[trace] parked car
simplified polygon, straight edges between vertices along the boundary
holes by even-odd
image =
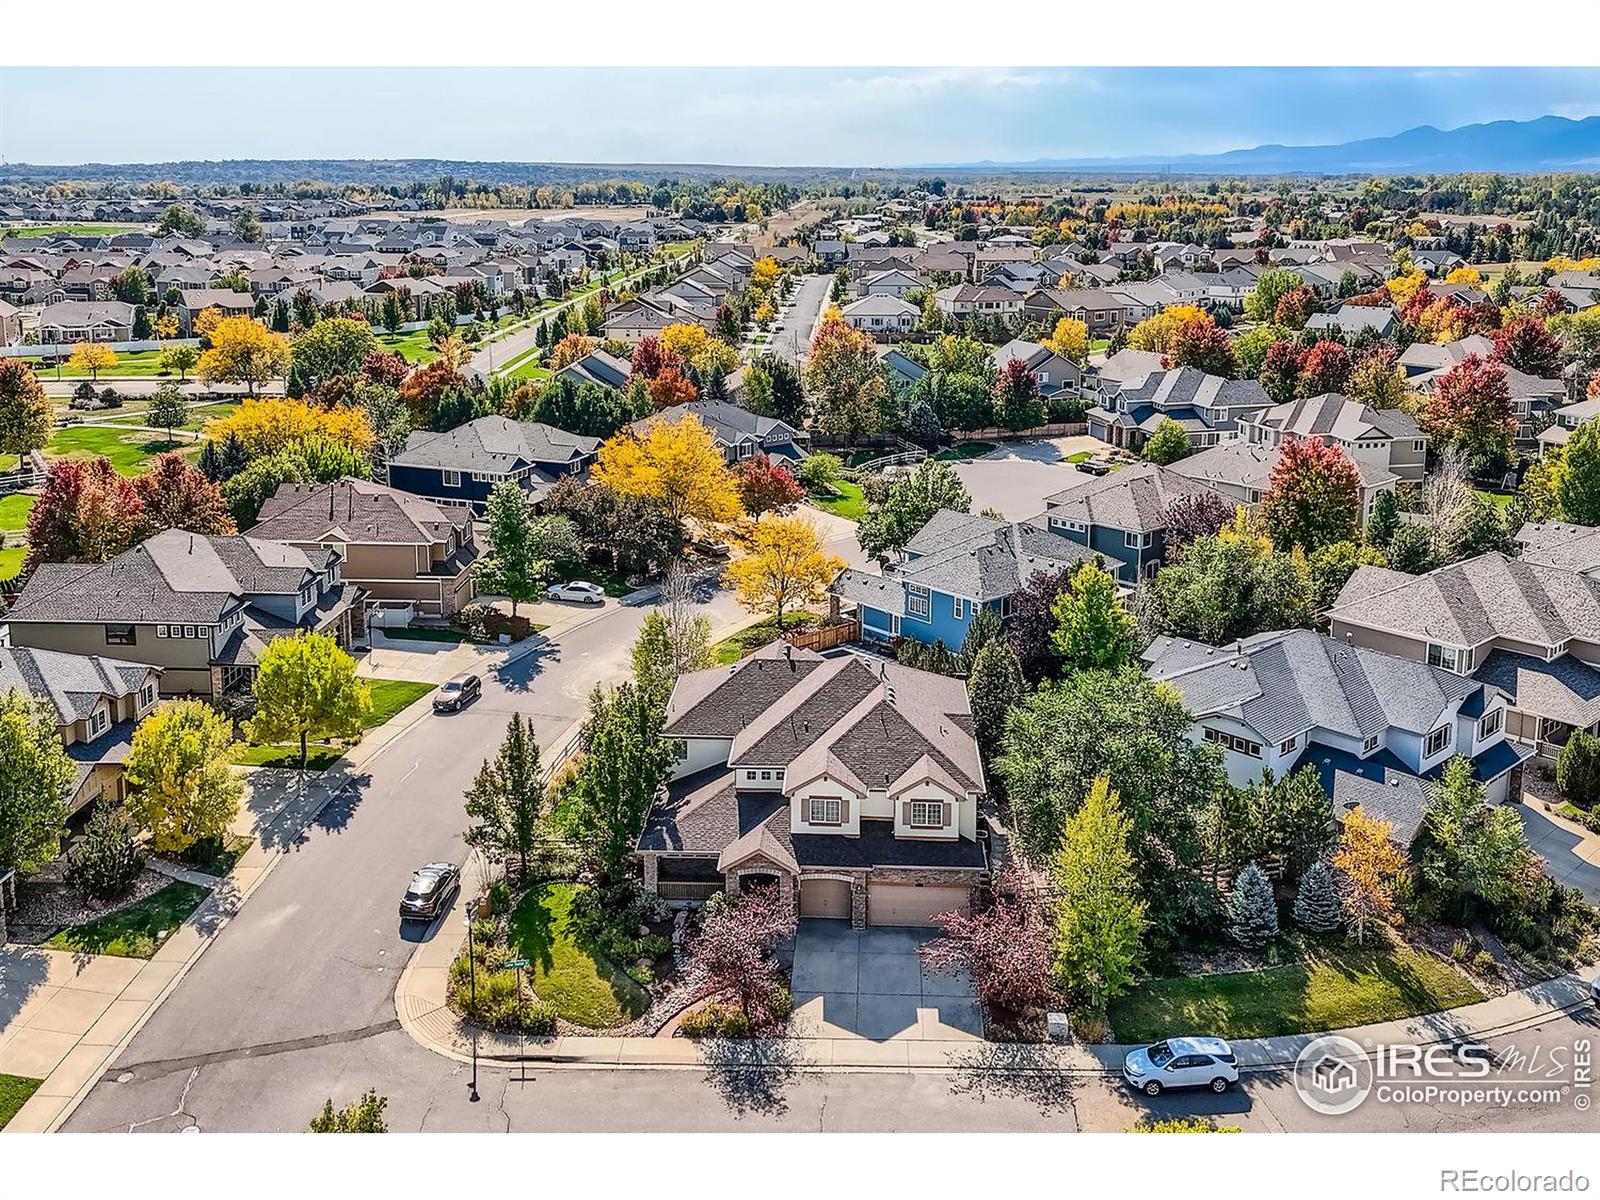
[[[1109,475],[1110,467],[1105,463],[1097,460],[1090,459],[1075,464],[1078,471],[1098,477]]]
[[[552,585],[546,590],[547,599],[597,605],[605,601],[605,590],[599,585],[581,580]]]
[[[459,711],[481,694],[481,679],[474,673],[463,673],[455,676],[442,685],[435,694],[432,703],[434,712]]]
[[[1236,1058],[1228,1042],[1216,1037],[1181,1037],[1171,1038],[1131,1052],[1125,1057],[1123,1077],[1130,1086],[1154,1098],[1169,1088],[1206,1087],[1220,1094],[1238,1081],[1239,1075]]]
[[[414,873],[399,907],[401,921],[412,920],[431,921],[443,912],[460,888],[460,867],[447,862],[428,863]]]

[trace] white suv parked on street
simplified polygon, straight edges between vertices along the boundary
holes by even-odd
[[[1167,1088],[1206,1087],[1219,1094],[1238,1081],[1239,1073],[1236,1059],[1229,1042],[1213,1037],[1180,1037],[1168,1039],[1131,1052],[1126,1056],[1123,1073],[1128,1084],[1153,1098]]]

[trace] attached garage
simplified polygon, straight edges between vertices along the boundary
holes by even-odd
[[[926,886],[904,883],[870,883],[868,894],[868,923],[872,925],[899,926],[930,926],[936,914],[948,912],[966,913],[969,908],[970,888],[966,886],[932,885]]]
[[[800,912],[803,917],[833,918],[849,920],[852,914],[851,895],[851,885],[847,880],[802,878],[800,882]]]

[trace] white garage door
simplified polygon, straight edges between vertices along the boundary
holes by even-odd
[[[933,924],[934,915],[946,912],[967,913],[970,889],[964,886],[897,884],[882,883],[869,885],[868,924],[895,926],[927,926]]]
[[[831,879],[803,879],[800,884],[801,916],[809,917],[849,919],[851,915],[851,886],[847,881]]]

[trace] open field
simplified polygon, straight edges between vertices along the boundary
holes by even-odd
[[[124,224],[88,223],[84,224],[43,224],[0,227],[0,236],[9,238],[109,236],[134,230],[139,227]]]

